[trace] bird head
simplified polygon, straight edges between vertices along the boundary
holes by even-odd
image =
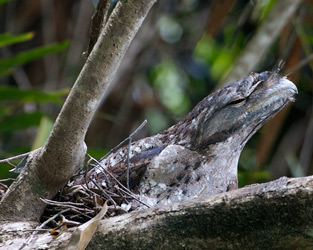
[[[225,87],[211,94],[201,101],[189,114],[182,122],[188,124],[189,136],[183,137],[181,141],[188,145],[188,148],[199,151],[208,150],[218,143],[223,142],[227,142],[229,146],[234,146],[234,150],[241,151],[246,143],[251,137],[263,124],[277,113],[290,101],[294,101],[294,96],[297,92],[296,86],[285,77],[281,77],[275,72],[267,72],[258,73],[252,73],[248,76]]]

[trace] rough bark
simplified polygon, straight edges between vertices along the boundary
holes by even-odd
[[[236,80],[241,78],[246,75],[250,72],[254,70],[257,65],[259,64],[270,47],[278,36],[285,25],[298,8],[302,1],[303,0],[277,0],[268,16],[262,23],[239,56],[235,63],[233,68],[226,78],[219,84],[219,87],[226,85]]]
[[[89,56],[68,97],[56,121],[53,129],[45,145],[42,149],[35,152],[15,182],[12,184],[0,203],[0,220],[38,220],[41,215],[45,205],[39,198],[50,198],[54,196],[68,180],[83,164],[86,148],[84,140],[88,127],[93,116],[107,87],[111,82],[126,51],[152,5],[157,0],[141,1],[119,1],[110,17],[98,40]]]
[[[173,204],[172,206],[149,209],[103,220],[87,249],[297,249],[310,249],[313,245],[312,231],[313,221],[313,176],[298,178],[289,178],[284,177],[268,183],[251,185],[240,189],[217,195],[202,201],[196,200],[189,202]],[[28,238],[31,233],[22,228],[34,228],[34,223],[6,223],[0,226],[0,233],[2,240],[0,246],[8,249],[18,249]],[[55,240],[47,233],[34,235],[31,241],[22,249],[66,249],[73,230],[69,230]]]

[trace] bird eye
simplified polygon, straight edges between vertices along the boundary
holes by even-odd
[[[229,103],[229,105],[236,107],[238,107],[244,105],[246,102],[246,98],[241,98],[236,100],[235,100]]]

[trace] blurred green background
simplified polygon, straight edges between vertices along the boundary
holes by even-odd
[[[237,67],[238,60],[246,50],[249,43],[258,33],[258,28],[265,24],[279,0],[242,1],[238,0],[209,1],[193,0],[177,0],[171,1],[159,0],[149,14],[126,55],[114,80],[113,87],[105,94],[100,108],[89,129],[86,139],[89,153],[97,159],[124,139],[141,124],[145,118],[149,122],[136,136],[136,140],[159,132],[174,124],[181,119],[203,98],[216,89],[227,83],[227,75]],[[80,71],[86,59],[82,53],[87,50],[90,24],[95,7],[95,1],[87,0],[70,0],[66,1],[50,0],[0,0],[0,158],[5,158],[30,151],[43,145],[51,129],[64,100]],[[287,63],[280,74],[289,74],[288,78],[295,82],[299,91],[296,102],[286,108],[258,132],[248,143],[241,156],[239,166],[239,182],[241,186],[251,183],[267,181],[282,176],[300,176],[313,174],[313,158],[312,68],[313,22],[313,1],[303,1],[295,14],[285,23],[282,30],[277,29],[273,42],[268,46],[265,53],[258,55],[259,61],[252,69],[256,72],[273,69],[281,59]],[[13,173],[8,173],[10,166],[3,163],[0,167],[0,179],[14,177]]]

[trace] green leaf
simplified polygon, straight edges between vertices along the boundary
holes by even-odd
[[[271,10],[273,6],[276,2],[276,0],[266,0],[268,1],[263,1],[261,2],[263,6],[262,7],[261,13],[259,19],[261,20],[259,21],[263,21],[266,18],[268,14]]]
[[[100,159],[102,157],[106,154],[108,153],[108,151],[103,149],[96,148],[92,148],[88,147],[87,152],[90,155],[96,159]]]
[[[285,156],[285,158],[286,160],[291,173],[292,177],[301,177],[305,176],[305,174],[301,165],[300,164],[299,159],[293,154],[289,154]]]
[[[253,180],[253,182],[260,183],[269,181],[270,177],[270,175],[268,171],[259,171],[255,172],[247,171],[238,171],[238,186],[241,187],[242,187],[246,185],[251,184],[251,180]]]
[[[235,28],[231,26],[224,30],[224,38],[226,42],[224,45],[219,43],[211,37],[206,35],[203,36],[198,43],[194,51],[193,56],[197,59],[205,61],[210,67],[210,73],[213,79],[217,81],[224,78],[228,74],[235,59],[240,53],[244,38],[243,34],[240,32],[236,35],[234,34]]]
[[[11,1],[13,0],[0,0],[0,5],[1,5],[7,2]]]
[[[7,114],[7,112],[8,108],[6,106],[2,105],[0,105],[0,119],[1,117],[2,116],[4,115]]]
[[[12,35],[8,33],[0,34],[0,47],[2,47],[8,45],[17,43],[27,41],[33,38],[34,34],[33,32],[29,32],[27,33],[16,35]]]
[[[11,100],[18,100],[24,102],[32,102],[41,103],[52,102],[57,104],[61,104],[63,103],[62,96],[64,96],[69,93],[69,89],[68,88],[57,91],[46,92],[39,90],[31,89],[27,90],[16,88],[18,87],[10,86],[0,86],[0,101]]]
[[[201,39],[198,42],[193,53],[193,55],[194,57],[210,63],[212,63],[214,60],[218,55],[220,48],[217,46],[219,46],[213,38],[207,35],[203,35]]]
[[[37,59],[49,54],[59,51],[63,50],[69,45],[69,41],[65,41],[65,42],[58,43],[40,47],[34,49],[19,53],[19,54],[13,57],[4,59],[0,59],[0,76],[6,74],[7,74],[8,69],[12,69],[14,67],[25,64],[26,63]]]
[[[178,116],[184,115],[189,109],[190,104],[187,95],[184,90],[187,83],[188,79],[182,70],[178,67],[170,60],[165,59],[155,68],[154,73],[154,78],[153,83],[158,93],[159,98],[164,105],[169,110],[174,114]]]
[[[45,143],[53,127],[53,121],[47,116],[42,116],[40,122],[38,130],[31,150],[33,150],[42,147]]]
[[[24,113],[10,116],[5,118],[0,121],[0,133],[6,133],[13,132],[18,130],[25,129],[31,127],[38,126],[40,120],[43,115],[41,112],[34,112],[32,113]]]

